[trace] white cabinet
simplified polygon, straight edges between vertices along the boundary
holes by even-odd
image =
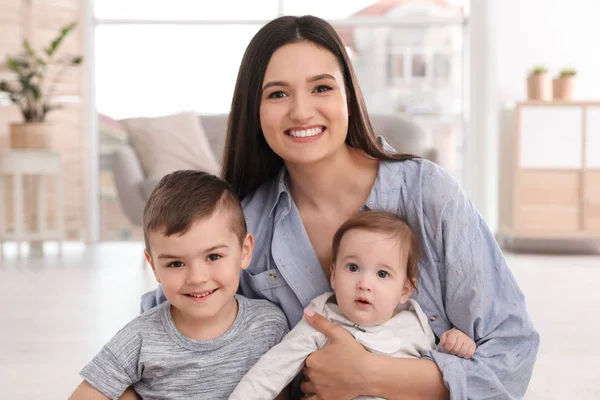
[[[591,168],[600,169],[600,106],[598,107],[588,107],[586,114],[586,167]]]
[[[600,238],[600,103],[584,102],[523,102],[507,112],[504,119],[501,141],[500,168],[500,237],[507,238]]]
[[[521,109],[520,118],[520,154],[519,167],[537,169],[577,169],[582,167],[582,111],[582,107],[560,106],[549,107],[545,106],[529,106]]]

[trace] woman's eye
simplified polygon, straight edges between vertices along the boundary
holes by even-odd
[[[377,272],[377,274],[379,278],[385,278],[389,276],[389,273],[385,271],[381,270]]]
[[[277,91],[270,94],[269,94],[268,98],[274,99],[278,99],[283,98],[287,95],[282,91]]]
[[[174,261],[170,263],[169,262],[168,267],[177,268],[182,267],[184,265],[183,262],[179,261]]]
[[[315,88],[315,92],[320,93],[326,92],[331,90],[333,89],[329,86],[324,85],[320,85]]]
[[[222,258],[222,256],[218,254],[211,254],[207,257],[209,261],[216,261]]]
[[[347,267],[350,272],[357,272],[359,269],[359,267],[355,264],[349,264]]]

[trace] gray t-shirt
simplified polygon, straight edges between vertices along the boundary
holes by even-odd
[[[200,341],[190,339],[181,334],[174,325],[170,310],[170,303],[165,302],[137,317],[116,334],[81,372],[82,379],[111,399],[118,399],[128,386],[132,386],[143,399],[226,399],[244,375],[266,351],[281,341],[288,331],[287,319],[279,308],[266,300],[251,300],[237,294],[238,314],[232,326],[218,338]]]

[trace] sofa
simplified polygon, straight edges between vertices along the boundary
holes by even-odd
[[[110,157],[110,163],[114,177],[118,198],[124,213],[133,225],[141,226],[143,209],[146,201],[158,181],[158,177],[148,178],[145,174],[136,151],[131,144],[125,143],[119,146],[115,147]],[[409,153],[437,162],[437,154],[435,149],[427,146],[428,140],[426,131],[409,117],[401,115],[371,115],[371,122],[377,135],[383,136],[389,144],[395,148],[398,152]],[[225,143],[228,114],[218,115],[199,115],[199,120],[212,151],[218,162],[221,158]]]

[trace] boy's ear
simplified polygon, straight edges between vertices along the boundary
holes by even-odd
[[[405,304],[410,298],[414,289],[415,289],[415,284],[412,280],[407,278],[403,286],[401,295],[400,300],[400,304]]]
[[[244,270],[248,268],[251,262],[254,245],[254,239],[252,233],[247,233],[245,238],[242,244],[241,253],[241,269]]]
[[[334,289],[335,291],[335,263],[333,262],[331,262],[330,267],[330,284],[333,290]]]
[[[144,255],[146,260],[151,267],[153,271],[155,278],[159,284],[160,282],[161,284],[160,278],[157,272],[153,262],[152,258],[146,249],[144,251]]]

